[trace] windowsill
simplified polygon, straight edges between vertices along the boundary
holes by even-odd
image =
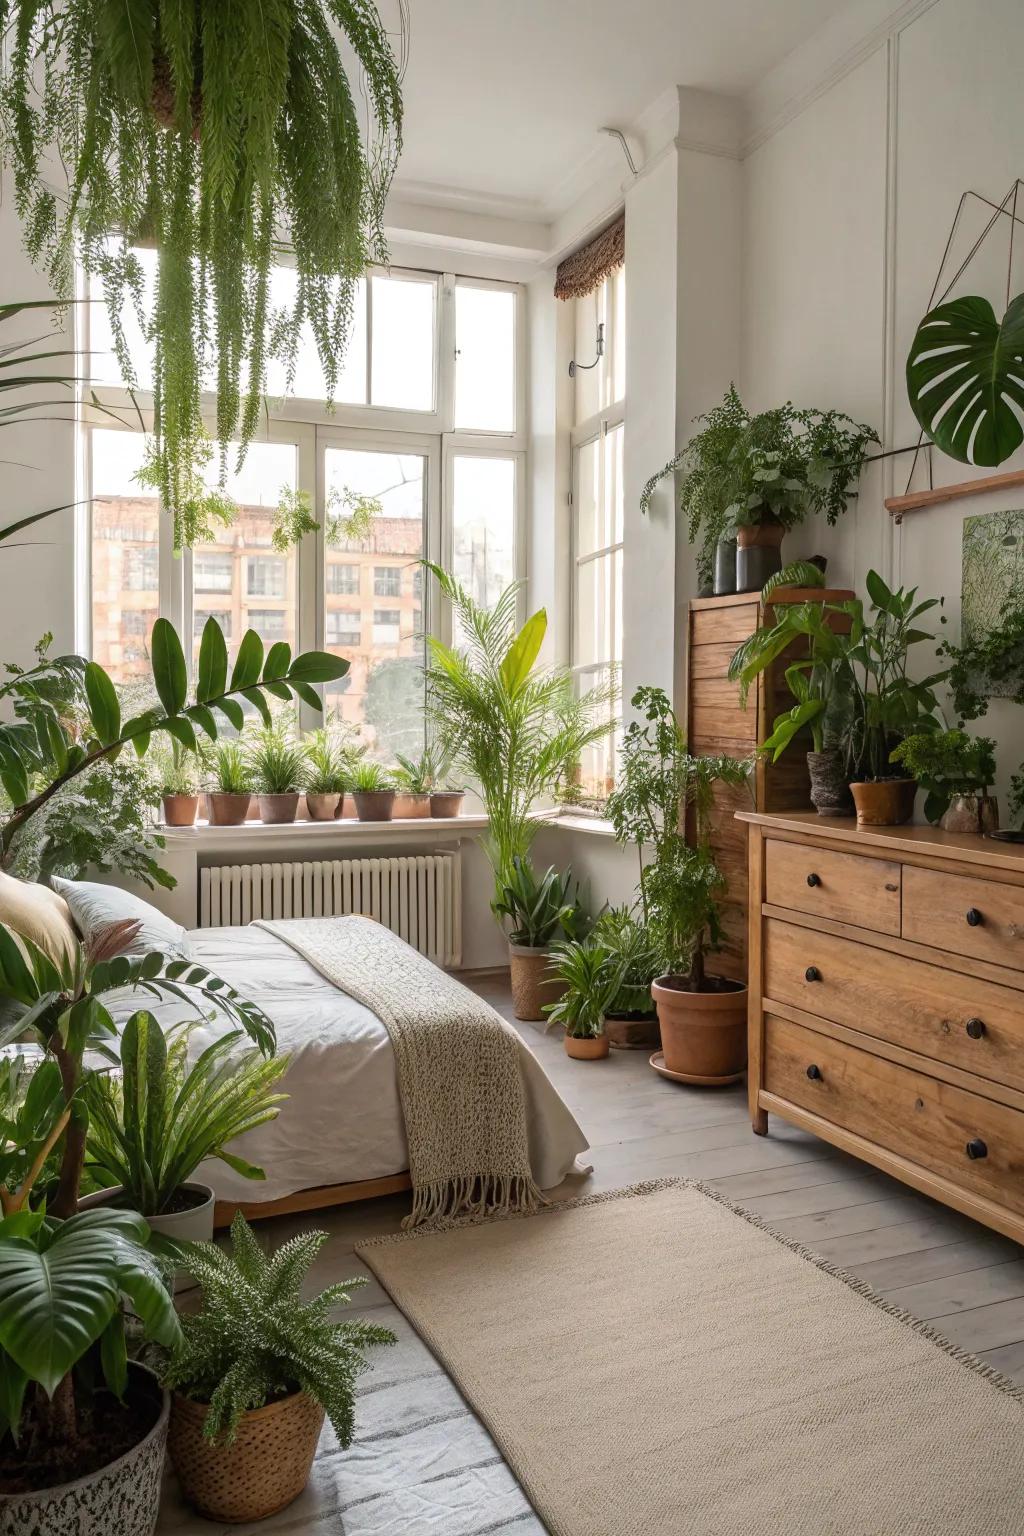
[[[553,814],[543,813],[541,817],[545,825],[556,827],[561,830],[580,832],[607,838],[614,838],[614,828],[602,815],[583,813],[575,813],[568,808]]]
[[[193,845],[197,852],[214,851],[218,848],[257,843],[265,845],[305,842],[326,846],[358,841],[395,841],[434,837],[456,833],[477,833],[487,828],[488,820],[485,815],[468,814],[452,818],[405,818],[388,821],[361,821],[351,818],[333,821],[297,820],[289,823],[267,824],[257,820],[249,820],[239,825],[222,826],[199,820],[191,827],[170,827],[160,822],[155,829],[169,847]]]

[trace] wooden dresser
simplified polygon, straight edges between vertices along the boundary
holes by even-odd
[[[777,1114],[1016,1240],[1024,1243],[1024,848],[925,827],[856,829],[854,822],[823,821],[813,814],[741,814],[749,829],[749,1094],[754,1131],[766,1134],[769,1113]]]

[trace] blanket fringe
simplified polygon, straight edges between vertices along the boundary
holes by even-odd
[[[451,1224],[532,1214],[549,1203],[531,1177],[489,1174],[485,1175],[468,1175],[419,1184],[414,1187],[412,1211],[402,1221],[403,1229],[428,1228],[441,1231]]]

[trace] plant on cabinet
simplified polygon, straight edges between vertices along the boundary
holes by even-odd
[[[891,753],[891,760],[903,766],[926,792],[924,810],[926,817],[948,831],[981,833],[998,829],[998,805],[989,791],[996,777],[995,740],[984,737],[972,738],[964,730],[952,729],[916,733],[904,739]]]
[[[332,1321],[332,1309],[348,1304],[351,1292],[366,1281],[348,1279],[304,1300],[303,1283],[328,1234],[314,1231],[293,1238],[272,1255],[264,1253],[240,1213],[232,1222],[230,1254],[212,1244],[185,1244],[186,1259],[202,1290],[201,1310],[182,1319],[182,1339],[167,1360],[162,1377],[174,1392],[169,1443],[171,1458],[187,1499],[211,1519],[238,1522],[262,1519],[291,1503],[305,1487],[326,1413],[342,1450],[350,1446],[354,1432],[355,1380],[367,1366],[363,1350],[396,1341],[390,1330],[362,1321]]]

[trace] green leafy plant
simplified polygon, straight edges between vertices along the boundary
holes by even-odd
[[[875,431],[839,412],[795,408],[790,402],[751,417],[731,384],[721,404],[696,420],[703,428],[692,436],[684,449],[647,482],[641,497],[641,512],[648,512],[655,488],[664,477],[679,471],[678,510],[686,518],[689,541],[698,545],[697,564],[702,580],[710,576],[716,543],[739,527],[771,523],[789,530],[810,514],[821,514],[834,525],[852,497],[870,445],[879,443]]]
[[[204,759],[208,768],[210,787],[216,792],[227,794],[248,794],[252,792],[254,784],[251,761],[242,743],[237,740],[229,739],[224,741],[219,741],[211,748],[204,750]]]
[[[587,921],[578,886],[569,869],[560,874],[550,866],[539,879],[529,859],[517,856],[513,860],[511,879],[502,889],[493,905],[496,917],[509,921],[508,938],[513,945],[535,948],[546,948],[558,933],[574,937],[581,933]]]
[[[1024,384],[1020,376],[1019,358],[1024,350],[1024,297],[1023,293],[1011,301],[1000,323],[987,299],[968,295],[941,304],[925,315],[919,325],[907,359],[906,376],[910,404],[921,427],[942,451],[959,462],[991,467],[1008,460],[1024,439],[1017,412],[1024,407]]]
[[[291,793],[305,788],[307,760],[303,746],[294,738],[287,724],[276,722],[264,727],[251,738],[248,747],[248,762],[258,791],[269,795]]]
[[[171,738],[168,744],[156,743],[151,750],[150,764],[154,772],[161,795],[193,795],[197,792],[198,780],[197,756],[185,749],[179,741]]]
[[[393,791],[395,786],[393,776],[383,765],[376,762],[362,760],[355,765],[351,778],[351,788],[354,793],[376,793]]]
[[[1012,699],[1015,703],[1024,704],[1024,606],[1018,602],[1006,610],[1001,622],[984,634],[958,644],[945,640],[938,646],[938,654],[950,662],[948,681],[954,711],[961,722],[981,718],[987,713],[990,697],[995,694]]]
[[[692,756],[687,750],[684,733],[662,689],[642,687],[632,696],[632,706],[644,719],[632,721],[623,738],[619,784],[607,802],[606,814],[620,843],[633,843],[640,864],[639,892],[643,921],[666,972],[686,972],[690,990],[703,990],[705,952],[719,946],[722,932],[716,902],[725,883],[709,848],[710,819],[716,784],[737,787],[747,785],[751,764],[725,756],[712,757]],[[687,820],[691,823],[692,844],[686,838]]]
[[[604,1016],[618,989],[619,969],[609,963],[609,953],[603,942],[594,935],[582,940],[559,943],[553,948],[548,967],[550,975],[565,985],[565,991],[556,1002],[544,1005],[548,1025],[561,1024],[570,1038],[598,1038],[603,1032]]]
[[[192,1025],[179,1025],[166,1034],[151,1013],[139,1009],[126,1023],[120,1042],[120,1073],[92,1073],[86,1084],[85,1099],[89,1120],[86,1160],[89,1176],[102,1187],[123,1186],[122,1203],[148,1218],[170,1209],[177,1193],[206,1158],[219,1159],[244,1178],[262,1180],[265,1172],[226,1148],[230,1142],[276,1117],[278,1105],[288,1096],[271,1090],[287,1070],[288,1057],[266,1057],[256,1048],[238,1052],[242,1031],[233,1031],[214,1040],[189,1067],[188,1052]]]
[[[21,1053],[0,1057],[0,1216],[6,1217],[24,1208],[36,1183],[42,1181],[44,1172],[64,1132],[70,1113],[64,1106],[60,1072],[55,1062],[45,1058],[31,1065]]]
[[[959,795],[977,796],[987,794],[996,777],[995,740],[984,737],[974,738],[958,729],[916,733],[907,737],[892,750],[891,760],[901,765],[909,775],[917,779],[926,792],[924,811],[930,821],[937,822],[947,810],[953,797]]]
[[[219,0],[112,5],[70,0],[54,12],[49,0],[1,0],[0,26],[11,38],[2,84],[5,154],[14,171],[15,198],[29,257],[43,267],[59,297],[72,294],[74,257],[102,281],[124,381],[137,387],[122,317],[132,303],[154,348],[154,466],[162,500],[174,512],[177,544],[201,536],[206,516],[192,496],[197,457],[203,452],[201,392],[209,364],[214,363],[222,485],[229,439],[247,446],[258,423],[270,356],[284,357],[290,382],[302,324],[311,327],[332,396],[351,320],[355,283],[370,260],[386,261],[382,211],[400,147],[402,115],[399,72],[377,8],[368,0],[243,0],[228,13]],[[295,270],[294,299],[282,305],[271,294],[271,272],[285,229]],[[148,314],[139,245],[155,245],[159,259],[155,294]],[[355,55],[368,108],[368,130],[345,67],[343,47]],[[59,197],[50,185],[53,165],[66,167],[68,186]]]
[[[379,499],[358,494],[347,488],[332,487],[328,492],[326,541],[331,547],[346,542],[364,544],[372,535],[374,519],[383,515],[383,506]],[[313,512],[311,497],[306,490],[282,485],[275,515],[271,540],[273,548],[284,554],[305,535],[319,531],[320,525]]]
[[[344,792],[348,786],[351,774],[351,763],[342,741],[331,728],[324,726],[311,733],[305,738],[304,747],[306,759],[305,784],[307,792],[315,794],[332,794]]]
[[[363,1349],[396,1342],[389,1329],[361,1321],[331,1321],[330,1311],[349,1302],[351,1292],[366,1282],[360,1278],[332,1285],[311,1300],[303,1300],[303,1283],[328,1234],[309,1231],[288,1241],[270,1257],[264,1253],[240,1213],[232,1221],[230,1255],[213,1244],[182,1244],[187,1265],[202,1289],[202,1309],[182,1319],[182,1340],[171,1354],[163,1374],[166,1385],[194,1400],[210,1404],[203,1431],[208,1440],[232,1442],[243,1414],[301,1390],[324,1408],[342,1449],[350,1445],[354,1431],[355,1381],[367,1367]]]
[[[807,652],[785,668],[784,679],[796,702],[793,708],[777,717],[761,749],[772,754],[773,761],[777,761],[801,730],[810,729],[812,751],[822,753],[828,745],[836,744],[847,725],[853,687],[847,638],[832,625],[828,606],[813,602],[781,605],[774,610],[775,622],[763,626],[739,646],[729,662],[728,677],[740,683],[740,698],[745,705],[749,689],[758,676],[794,645]]]
[[[429,793],[434,788],[437,771],[433,753],[427,748],[418,759],[413,759],[401,753],[396,753],[397,766],[394,775],[400,787],[410,794],[420,794]]]
[[[527,855],[538,825],[531,812],[541,797],[553,796],[570,766],[579,760],[585,748],[604,737],[612,729],[611,706],[616,691],[613,685],[578,694],[570,673],[563,669],[540,670],[538,660],[547,625],[546,613],[540,609],[518,630],[516,623],[518,584],[509,585],[491,609],[482,608],[450,574],[427,562],[444,595],[452,604],[466,644],[455,649],[428,635],[427,708],[436,729],[439,749],[453,766],[479,785],[490,821],[486,844],[494,871],[497,898],[514,878],[515,860]]]
[[[647,927],[631,908],[619,905],[598,915],[592,936],[603,945],[616,978],[616,987],[604,1010],[605,1014],[621,1017],[650,1016],[654,1010],[650,988],[660,971],[660,958],[656,944]]]

